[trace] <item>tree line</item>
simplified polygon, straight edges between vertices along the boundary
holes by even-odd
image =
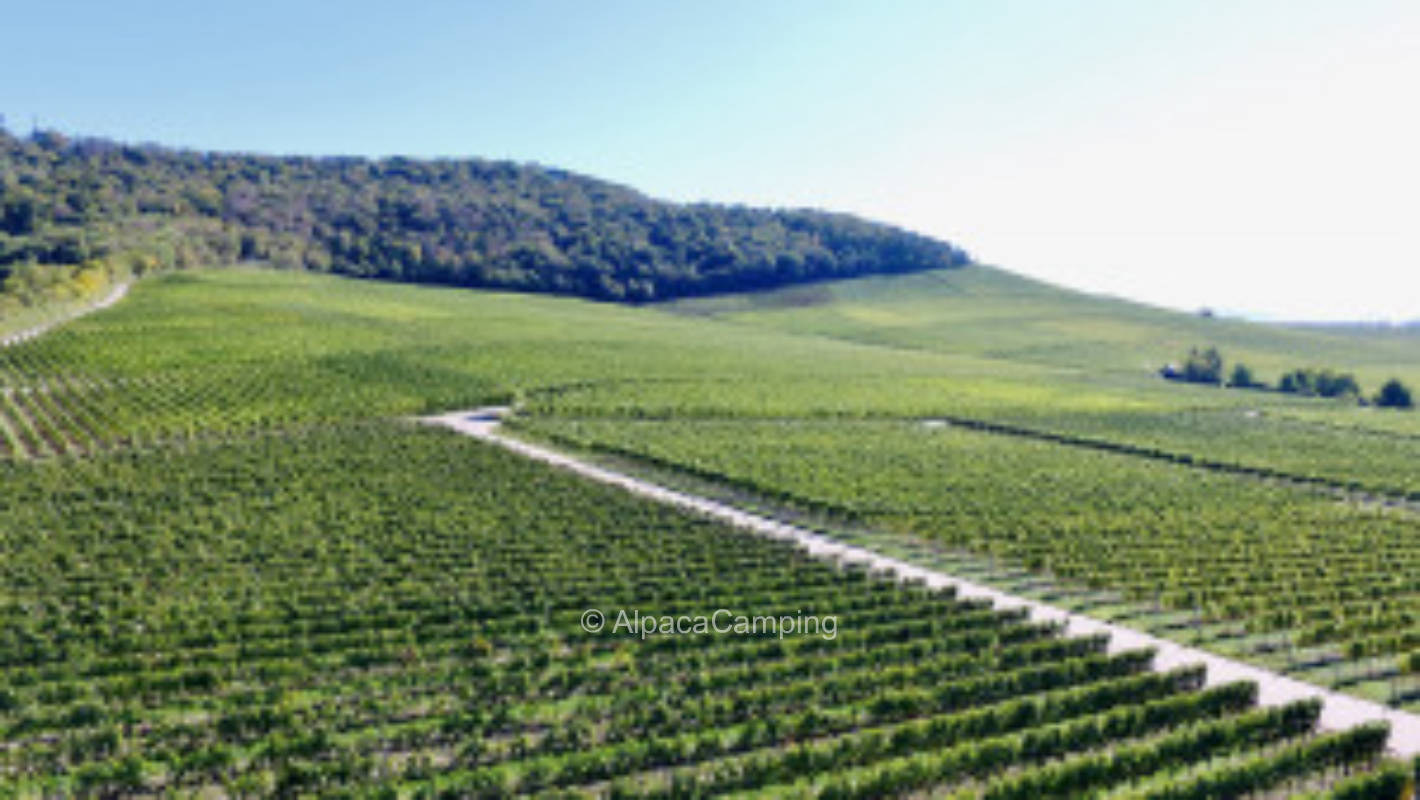
[[[1225,370],[1224,358],[1215,347],[1199,348],[1194,347],[1181,364],[1168,364],[1159,373],[1166,379],[1247,389],[1274,389],[1279,392],[1317,397],[1354,399],[1361,404],[1372,404],[1378,407],[1408,409],[1413,408],[1413,396],[1409,387],[1395,377],[1390,379],[1372,396],[1367,398],[1353,374],[1340,372],[1327,368],[1296,368],[1282,375],[1274,388],[1257,379],[1251,369],[1241,362],[1235,363],[1230,371]]]
[[[281,156],[190,151],[41,132],[21,138],[0,130],[0,275],[15,292],[52,283],[49,266],[76,268],[122,258],[124,271],[230,262],[260,259],[281,268],[306,269],[380,279],[572,294],[605,300],[637,302],[869,274],[910,272],[969,264],[967,253],[945,242],[851,216],[804,209],[763,209],[705,203],[681,204],[654,200],[626,187],[548,167],[490,160]]]

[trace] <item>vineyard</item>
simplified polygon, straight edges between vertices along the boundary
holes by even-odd
[[[1269,409],[1210,409],[1164,412],[1050,414],[1036,410],[1030,413],[992,413],[975,415],[980,419],[1019,426],[1029,431],[1082,439],[1093,443],[1118,444],[1162,459],[1183,460],[1196,464],[1214,464],[1242,471],[1277,475],[1314,483],[1420,500],[1420,478],[1413,466],[1420,460],[1420,437],[1320,423],[1296,414],[1295,409],[1284,407]],[[1383,412],[1371,412],[1373,418]]]
[[[956,378],[872,377],[860,381],[758,382],[749,387],[719,379],[629,385],[600,384],[532,393],[530,410],[540,416],[684,419],[940,419],[1021,436],[1217,470],[1420,500],[1420,480],[1413,466],[1420,457],[1420,433],[1375,429],[1375,419],[1385,412],[1372,411],[1363,424],[1338,424],[1340,409],[1333,409],[1330,416],[1284,397],[1214,391],[1195,405],[1157,396],[1153,391],[1132,391],[1082,383],[1078,376],[1038,374],[1039,385],[1029,385],[1024,374],[1006,379],[956,368]],[[1243,394],[1249,403],[1239,403],[1228,394]]]
[[[885,366],[878,351],[858,346],[721,330],[722,326],[629,309],[561,299],[427,289],[249,270],[169,275],[142,283],[122,304],[15,347],[0,349],[0,389],[10,400],[5,407],[11,453],[39,455],[157,440],[335,420],[384,418],[504,401],[518,394],[596,386],[632,388],[643,384],[668,391],[709,374],[729,385],[742,385],[755,375],[787,385],[834,376],[849,380],[873,374],[881,381],[928,377],[962,365],[942,357],[905,357]],[[93,416],[91,436],[66,420],[70,411]],[[52,426],[65,440],[46,445],[40,430]]]
[[[1420,521],[1408,514],[1366,511],[1288,489],[1136,458],[966,430],[899,422],[534,420],[523,424],[533,432],[584,448],[620,454],[743,488],[761,496],[877,530],[905,534],[1118,594],[1138,604],[1189,612],[1192,622],[1225,630],[1222,648],[1287,671],[1310,669],[1309,679],[1325,683],[1366,684],[1383,699],[1420,706]],[[1188,639],[1196,634],[1186,627],[1162,633]]]
[[[940,353],[785,333],[707,319],[557,299],[423,289],[254,271],[170,275],[143,286],[117,307],[0,354],[0,449],[19,456],[90,452],[107,446],[289,424],[424,413],[522,397],[529,411],[541,416],[664,418],[954,419],[1007,426],[1034,435],[1127,449],[1137,455],[1398,495],[1420,494],[1412,465],[1420,453],[1420,432],[1389,428],[1383,412],[1359,421],[1315,401],[1251,392],[1186,390],[979,353]]]
[[[812,560],[793,548],[703,522],[448,435],[399,425],[371,423],[95,457],[57,471],[42,464],[6,466],[0,518],[4,604],[0,608],[0,778],[8,794],[42,795],[220,790],[230,792],[677,797],[750,791],[762,796],[879,797],[931,789],[995,798],[1060,795],[1114,788],[1141,796],[1215,796],[1217,788],[1302,789],[1376,760],[1387,732],[1376,727],[1315,736],[1315,704],[1256,710],[1250,684],[1200,689],[1200,671],[1150,672],[1148,651],[1106,655],[1102,639],[1062,639],[1048,626],[873,575]],[[593,634],[578,619],[589,606],[679,615],[724,608],[760,614],[833,614],[836,636]]]
[[[1315,703],[1259,709],[1252,685],[1204,686],[1199,669],[1154,673],[1149,652],[1108,653],[1104,639],[1063,639],[1056,628],[860,570],[818,562],[801,553],[400,419],[490,403],[518,403],[524,432],[690,476],[863,529],[873,542],[911,541],[1117,594],[1121,607],[1155,606],[1175,639],[1193,637],[1274,667],[1413,709],[1420,701],[1420,542],[1414,518],[1154,457],[941,424],[940,416],[1019,421],[1113,443],[1187,450],[1220,438],[1212,419],[1255,421],[1216,396],[1198,401],[1045,365],[776,332],[694,316],[557,299],[383,285],[305,275],[234,269],[145,279],[122,304],[0,353],[0,797],[165,794],[541,797],[1158,797],[1276,796],[1397,797],[1409,767],[1381,763],[1384,729],[1318,733]],[[1281,401],[1264,406],[1269,439],[1239,439],[1236,452],[1301,473],[1309,462],[1339,480],[1404,488],[1412,443],[1402,432],[1354,431],[1298,417]],[[578,623],[586,608],[664,613],[834,614],[836,636],[588,633]]]

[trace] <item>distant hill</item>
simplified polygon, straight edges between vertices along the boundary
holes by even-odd
[[[1072,291],[982,264],[965,268],[895,277],[872,277],[771,291],[682,300],[664,307],[674,312],[716,317],[797,334],[809,334],[878,345],[983,357],[1069,369],[1155,385],[1159,366],[1183,358],[1191,347],[1219,347],[1230,363],[1245,362],[1263,379],[1273,383],[1286,371],[1301,367],[1329,367],[1356,374],[1370,390],[1393,375],[1420,385],[1420,329],[1408,327],[1258,323],[1172,311],[1117,298]]]
[[[81,265],[140,270],[257,260],[284,267],[400,281],[500,288],[639,302],[874,274],[915,272],[969,263],[966,253],[944,242],[850,216],[810,210],[776,210],[659,201],[615,184],[541,166],[482,160],[274,156],[189,151],[40,132],[25,139],[0,131],[0,270],[10,294],[41,294],[57,274],[73,280]]]

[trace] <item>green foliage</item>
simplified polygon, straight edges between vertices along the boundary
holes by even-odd
[[[902,273],[967,264],[965,253],[943,242],[849,216],[809,210],[763,210],[705,204],[686,205],[655,201],[627,188],[554,169],[493,161],[282,157],[183,151],[90,139],[16,138],[0,130],[0,267],[30,262],[65,265],[112,256],[134,241],[142,253],[170,262],[172,245],[161,232],[181,229],[182,262],[198,257],[214,263],[261,260],[282,268],[330,271],[359,277],[570,294],[607,300],[646,301],[877,273]]]
[[[1290,744],[1273,752],[1232,759],[1194,774],[1153,778],[1150,785],[1118,794],[1119,800],[1204,800],[1221,797],[1244,797],[1282,785],[1323,768],[1347,768],[1372,762],[1383,753],[1389,732],[1386,724],[1371,724]]]
[[[140,283],[120,305],[16,347],[0,350],[0,385],[20,389],[0,401],[0,452],[20,451],[39,456],[71,450],[27,428],[51,424],[79,451],[281,425],[414,414],[507,401],[518,394],[540,404],[565,396],[570,409],[590,392],[598,409],[614,403],[647,411],[683,410],[687,398],[780,410],[801,414],[811,403],[831,413],[931,412],[957,382],[943,375],[982,368],[977,360],[907,352],[886,360],[881,348],[759,331],[711,321],[559,298],[451,291],[265,270],[214,270],[166,275]],[[1006,381],[999,391],[1040,390],[1026,380],[1042,374],[1028,367],[1017,380],[991,369]],[[1087,397],[1065,388],[1061,396]]]
[[[1265,388],[1265,385],[1258,381],[1251,369],[1244,364],[1238,363],[1233,367],[1228,380],[1228,386],[1238,388]]]
[[[1299,368],[1284,374],[1278,384],[1278,390],[1287,393],[1331,398],[1360,396],[1361,391],[1353,375],[1346,373],[1338,373],[1328,369]]]
[[[1170,430],[1193,390],[1101,385],[1036,365],[775,332],[741,324],[555,298],[450,292],[298,274],[235,270],[168,275],[142,283],[122,305],[0,353],[0,447],[40,459],[0,461],[0,768],[16,794],[311,794],[680,797],[729,792],[876,797],[964,781],[975,787],[1089,786],[1091,791],[1208,774],[1230,759],[1262,759],[1242,774],[1320,775],[1338,762],[1337,750],[1299,750],[1315,710],[1253,711],[1254,686],[1202,688],[1199,669],[1149,673],[1150,653],[1106,654],[1103,638],[1059,639],[1055,627],[810,559],[794,548],[727,529],[446,434],[388,421],[387,417],[526,397],[538,431],[724,480],[780,499],[1142,595],[1166,586],[1165,603],[1380,654],[1414,649],[1414,523],[1165,460],[1012,433],[959,427],[1015,414],[1045,426],[1083,425],[1107,442],[1168,433],[1190,448],[1232,425],[1262,425],[1275,444],[1315,441],[1317,431],[1210,405]],[[841,614],[838,638],[588,637],[577,622],[585,607],[683,611],[723,608]],[[1406,452],[1390,437],[1318,467],[1382,477]],[[943,411],[970,412],[956,428],[885,418]],[[1324,442],[1365,442],[1368,436],[1336,429]]]
[[[1411,796],[1407,791],[1411,782],[1404,766],[1398,763],[1389,763],[1373,771],[1352,776],[1342,780],[1328,790],[1308,794],[1298,797],[1297,800],[1411,800]]]
[[[1207,320],[1115,299],[1078,293],[984,266],[970,266],[960,269],[890,277],[872,277],[763,292],[680,301],[669,306],[682,313],[731,321],[763,330],[826,337],[906,351],[940,353],[989,359],[1003,369],[1032,365],[1057,370],[1040,381],[1042,390],[1071,388],[1078,392],[1117,391],[1115,406],[1146,404],[1186,407],[1287,405],[1291,413],[1380,430],[1420,433],[1420,421],[1398,415],[1372,416],[1342,404],[1298,403],[1293,395],[1213,393],[1160,384],[1142,369],[1180,355],[1180,343],[1208,342],[1227,354],[1230,363],[1245,362],[1256,376],[1279,376],[1294,367],[1299,352],[1321,363],[1345,365],[1362,385],[1379,385],[1394,375],[1413,387],[1420,379],[1420,327],[1276,325],[1221,318]],[[1068,394],[1053,392],[1041,406],[1058,406],[1069,401]],[[971,392],[985,375],[984,371],[958,383]]]
[[[22,795],[65,773],[73,791],[95,793],[245,791],[478,794],[580,788],[635,775],[626,792],[664,798],[676,781],[727,791],[870,768],[945,747],[957,764],[984,771],[1114,746],[1128,737],[1175,732],[1196,742],[1195,725],[1253,746],[1305,732],[1311,722],[1273,711],[1251,712],[1257,689],[1247,683],[1202,690],[1202,669],[1150,673],[1151,652],[1104,653],[1104,638],[1060,639],[1052,626],[810,558],[792,546],[726,528],[443,432],[374,422],[93,458],[57,470],[30,463],[6,466],[0,518],[0,678],[12,699],[0,713],[6,765]],[[700,635],[652,637],[582,631],[579,616],[587,606],[678,614],[729,608],[767,614],[834,614],[841,620],[838,638]],[[1274,720],[1299,719],[1285,735]]]
[[[1420,606],[1407,575],[1420,568],[1420,526],[1411,517],[1350,508],[1327,498],[1226,475],[1210,476],[1190,466],[974,431],[955,426],[933,428],[912,422],[644,420],[528,420],[527,429],[560,441],[685,472],[797,508],[977,553],[988,553],[1035,572],[1043,570],[1094,587],[1116,589],[1126,597],[1187,611],[1201,610],[1209,620],[1238,622],[1254,633],[1286,631],[1300,646],[1358,647],[1352,658],[1404,653],[1420,647]]]
[[[98,299],[104,293],[135,274],[124,259],[94,259],[75,266],[42,266],[32,263],[22,263],[1,271],[4,280],[0,285],[0,335],[60,318]]]
[[[1210,347],[1202,350],[1193,348],[1184,362],[1178,376],[1183,380],[1196,383],[1219,384],[1223,381],[1223,358],[1215,347]]]
[[[1081,744],[1111,739],[1110,727],[1095,720],[1036,729],[1017,736],[999,737],[944,750],[928,751],[799,783],[794,787],[767,787],[755,797],[793,796],[845,800],[900,796],[941,784],[959,783],[975,777],[986,784],[970,794],[988,800],[1025,800],[1042,797],[1080,796],[1086,791],[1130,784],[1221,753],[1243,751],[1287,740],[1313,727],[1319,709],[1315,702],[1303,702],[1219,720],[1206,720],[1177,727],[1160,736],[1138,742],[1121,742],[1109,753],[1078,753]],[[1327,765],[1324,751],[1311,750],[1295,771],[1305,775]]]
[[[1046,410],[1003,406],[993,409],[971,409],[971,416],[1013,425],[1040,435],[1090,443],[1102,449],[1118,449],[1158,460],[1183,463],[1245,475],[1273,477],[1346,491],[1361,489],[1420,499],[1420,476],[1412,467],[1420,454],[1420,437],[1401,433],[1393,434],[1360,426],[1369,420],[1345,426],[1332,423],[1329,417],[1303,417],[1296,408],[1284,406],[1235,409],[1083,411],[1050,412]]]

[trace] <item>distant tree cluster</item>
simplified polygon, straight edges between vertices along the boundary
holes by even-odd
[[[1265,385],[1256,379],[1251,369],[1242,363],[1237,363],[1232,370],[1228,382],[1229,387],[1242,388],[1265,388]]]
[[[1338,373],[1328,369],[1303,369],[1293,370],[1283,375],[1278,385],[1278,390],[1287,393],[1333,398],[1346,397],[1360,397],[1362,393],[1359,385],[1352,374],[1346,373]]]
[[[1414,407],[1411,392],[1401,381],[1393,378],[1383,385],[1374,397],[1367,399],[1354,375],[1327,369],[1298,368],[1284,374],[1277,384],[1276,391],[1307,396],[1333,398],[1353,398],[1362,404],[1371,403],[1378,407],[1408,409]],[[1172,380],[1240,388],[1265,390],[1271,388],[1264,382],[1257,380],[1252,370],[1243,363],[1235,363],[1225,383],[1223,379],[1225,363],[1216,347],[1196,348],[1192,349],[1181,365],[1169,364],[1160,371],[1162,377]]]
[[[274,265],[382,279],[559,293],[636,302],[869,274],[902,273],[969,264],[967,253],[941,241],[849,216],[810,210],[773,210],[706,204],[676,204],[654,200],[621,186],[545,167],[493,161],[285,157],[181,151],[148,145],[131,146],[100,139],[70,139],[49,131],[22,138],[0,131],[0,280],[24,264],[78,266],[128,250],[152,258],[158,268],[227,261],[262,260]]]
[[[1161,373],[1165,378],[1195,383],[1214,384],[1222,383],[1224,366],[1222,357],[1216,348],[1211,347],[1204,349],[1192,348],[1181,366],[1171,364],[1164,367]]]

